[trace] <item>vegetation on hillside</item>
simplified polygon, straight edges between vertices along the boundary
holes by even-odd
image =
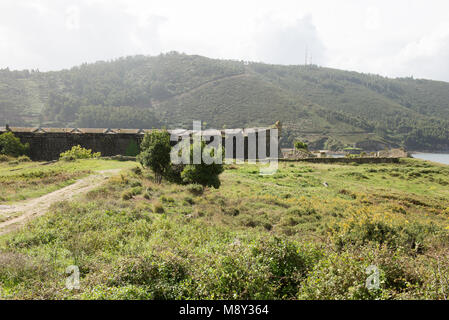
[[[6,132],[2,134],[0,134],[0,155],[4,155],[9,156],[16,157],[24,155],[28,152],[29,148],[29,144],[28,143],[24,144],[22,144],[19,138],[14,136],[15,135],[11,132]]]
[[[136,163],[128,163],[134,167],[108,180],[103,187],[93,190],[77,201],[57,203],[45,216],[32,220],[24,230],[0,237],[0,298],[69,299],[446,299],[449,291],[449,221],[449,167],[407,158],[398,164],[360,165],[336,165],[297,163],[281,163],[279,171],[273,176],[261,176],[256,165],[228,165],[222,176],[220,189],[170,183],[165,180],[157,184],[151,171],[141,170]],[[71,265],[79,266],[80,273],[80,290],[65,289],[66,268]],[[372,265],[379,269],[380,289],[367,290],[367,268]],[[53,164],[42,168],[53,171],[59,164]],[[92,165],[103,160],[82,160]],[[6,174],[21,175],[23,171],[10,172]],[[24,184],[32,185],[33,181],[24,180]]]
[[[34,125],[53,126],[150,128],[159,126],[190,128],[193,120],[206,121],[209,127],[220,128],[224,126],[231,128],[272,125],[274,121],[280,120],[284,123],[282,139],[283,146],[291,147],[296,139],[305,140],[312,149],[341,149],[347,146],[355,146],[370,150],[379,150],[389,145],[418,150],[449,150],[449,83],[408,78],[392,79],[379,76],[312,66],[283,66],[225,60],[216,60],[173,52],[153,57],[137,56],[118,59],[113,61],[88,64],[57,72],[20,71],[0,70],[0,118],[12,125]]]

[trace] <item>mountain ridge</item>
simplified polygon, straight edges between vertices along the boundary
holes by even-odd
[[[138,128],[147,127],[190,128],[193,119],[205,121],[205,126],[214,128],[233,127],[267,126],[279,120],[283,123],[282,145],[289,148],[295,139],[305,140],[314,148],[335,150],[350,146],[363,146],[366,150],[403,146],[409,149],[424,151],[436,151],[449,150],[449,83],[438,81],[407,78],[392,78],[316,66],[288,66],[228,60],[221,60],[173,52],[156,56],[130,56],[107,62],[97,62],[59,71],[40,72],[0,70],[0,121],[8,121],[12,125],[23,125]]]

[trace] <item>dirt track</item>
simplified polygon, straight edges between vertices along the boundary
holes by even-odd
[[[0,217],[3,221],[6,217],[6,221],[0,223],[0,235],[8,233],[24,225],[28,221],[41,215],[45,214],[53,203],[65,200],[69,200],[78,195],[83,194],[99,186],[110,176],[119,172],[120,172],[120,169],[116,169],[112,170],[107,170],[99,172],[79,180],[73,184],[38,198],[28,200],[10,205],[0,205]]]

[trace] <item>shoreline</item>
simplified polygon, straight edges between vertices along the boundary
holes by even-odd
[[[408,153],[412,155],[415,154],[439,154],[443,155],[445,154],[449,154],[449,150],[447,151],[407,151]]]

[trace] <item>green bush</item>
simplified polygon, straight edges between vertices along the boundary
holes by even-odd
[[[156,213],[164,213],[165,211],[164,207],[163,206],[160,202],[156,202],[154,203],[153,204],[153,212]]]
[[[341,249],[348,245],[365,245],[371,243],[376,243],[381,245],[385,244],[392,249],[402,248],[408,250],[412,250],[418,253],[423,253],[426,249],[426,243],[435,237],[443,238],[448,236],[446,231],[438,227],[434,224],[427,225],[414,222],[406,224],[391,224],[379,219],[362,218],[359,221],[351,223],[343,232],[337,232],[334,236],[334,240],[338,248]]]
[[[207,266],[201,268],[195,272],[196,287],[192,295],[197,299],[224,299],[228,300],[271,299],[275,298],[273,285],[270,281],[270,273],[267,265],[260,261],[259,257],[246,247],[239,245],[224,247],[211,258]]]
[[[142,187],[138,186],[136,186],[132,188],[124,191],[123,192],[121,196],[122,199],[125,200],[129,200],[135,196],[142,193]]]
[[[28,156],[24,155],[20,156],[17,159],[17,161],[22,163],[25,162],[31,162],[31,160]]]
[[[377,299],[381,298],[382,293],[382,289],[369,291],[366,285],[366,280],[368,276],[366,270],[369,264],[358,259],[351,254],[344,252],[340,254],[334,253],[322,259],[315,265],[299,288],[298,298],[308,300],[354,300]],[[382,287],[385,280],[384,273],[380,273],[380,282]]]
[[[158,255],[154,254],[146,257],[128,258],[123,259],[117,264],[118,268],[114,272],[110,284],[116,286],[133,285],[146,287],[151,293],[152,299],[180,299],[183,294],[182,283],[188,276],[187,269],[184,260],[176,256],[168,254],[166,255],[162,254]]]
[[[92,153],[92,151],[93,150],[84,148],[79,145],[73,147],[69,150],[60,154],[60,160],[67,161],[73,161],[79,159],[86,159],[97,158],[101,157],[101,153]]]
[[[12,160],[12,159],[14,159],[9,156],[2,154],[0,154],[0,162],[8,162]]]
[[[196,195],[201,195],[204,191],[204,187],[202,185],[198,184],[191,184],[187,186],[187,189],[191,194]]]
[[[219,188],[220,184],[219,176],[224,170],[222,163],[215,163],[207,164],[202,161],[200,164],[193,164],[186,165],[181,173],[181,177],[183,182],[189,184],[199,184],[205,186],[210,186],[215,188]],[[201,154],[209,153],[212,158],[215,156],[215,149],[207,146],[203,140],[201,143]],[[193,154],[195,149],[195,145],[191,145],[190,152],[190,157],[191,163],[193,163]]]
[[[295,147],[295,149],[300,150],[308,150],[308,145],[305,143],[301,141],[295,141],[294,145]]]
[[[270,278],[270,282],[275,284],[274,289],[276,297],[283,299],[293,298],[297,295],[298,287],[302,280],[318,258],[319,252],[307,253],[290,241],[276,238],[266,241],[262,241],[253,251],[258,255],[261,262],[268,267]]]
[[[11,132],[5,132],[7,133],[0,134],[0,154],[16,157],[23,155],[24,155],[28,152],[29,148],[29,144],[27,142],[26,144],[22,144],[19,138],[15,137],[13,133]]]
[[[142,152],[138,155],[137,159],[143,166],[151,169],[154,173],[156,182],[160,183],[163,177],[170,165],[170,153],[171,149],[170,140],[170,134],[165,130],[155,130],[150,133],[146,133],[143,140],[141,144],[141,148]]]

